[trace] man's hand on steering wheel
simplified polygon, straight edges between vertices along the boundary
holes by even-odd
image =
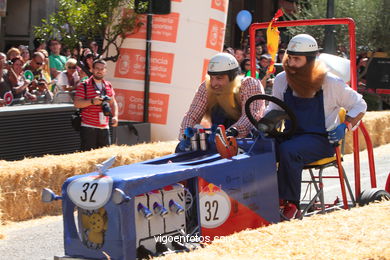
[[[250,121],[258,130],[266,133],[270,136],[275,137],[287,137],[291,136],[295,133],[297,126],[297,121],[295,115],[291,109],[281,100],[273,96],[261,94],[259,95],[255,95],[249,98],[246,102],[245,107],[245,111],[247,116]],[[264,117],[257,121],[253,116],[251,112],[250,107],[251,103],[258,100],[264,100],[275,103],[284,110],[287,115],[287,117],[282,113],[278,113],[279,111],[274,112],[270,111],[267,115],[273,112],[275,115],[273,119],[276,119],[280,121],[287,119],[291,120],[291,127],[286,131],[280,132],[275,129],[281,124],[278,121],[277,123],[273,122],[268,118]]]

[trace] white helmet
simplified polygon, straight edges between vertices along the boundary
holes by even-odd
[[[208,65],[208,74],[211,75],[217,75],[226,74],[229,76],[229,80],[231,81],[237,76],[239,68],[239,65],[236,59],[233,55],[226,53],[219,53],[212,57]]]
[[[287,48],[287,54],[295,55],[300,56],[314,56],[318,53],[319,49],[316,40],[311,36],[307,34],[300,34],[295,36],[290,40],[290,41]]]

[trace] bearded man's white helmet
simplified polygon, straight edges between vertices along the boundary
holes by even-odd
[[[315,39],[311,36],[307,34],[301,34],[294,36],[290,41],[287,48],[287,54],[301,56],[315,56],[319,51],[318,45]]]

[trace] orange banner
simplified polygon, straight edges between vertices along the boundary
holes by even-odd
[[[226,12],[227,8],[225,7],[227,7],[226,0],[212,0],[211,5],[212,8],[219,10],[223,12]]]
[[[217,51],[220,52],[222,51],[222,47],[225,29],[225,24],[219,21],[213,19],[209,19],[208,37],[207,38],[206,47]]]
[[[179,20],[179,13],[171,13],[168,15],[153,15],[152,30],[152,40],[168,42],[176,43],[177,35]],[[129,38],[146,39],[146,24],[147,22],[146,15],[139,15],[139,22],[144,23],[138,30],[135,34],[131,34],[126,37]]]
[[[143,121],[144,97],[144,91],[138,91],[119,89],[115,89],[117,104],[118,102],[118,108],[119,120],[126,120],[139,122]],[[164,126],[167,122],[167,117],[169,101],[169,94],[150,93],[149,104],[149,123],[164,124]]]
[[[145,70],[145,50],[121,48],[120,53],[120,57],[117,62],[115,66],[115,72],[114,76],[121,78],[126,78],[138,80],[144,80]],[[171,83],[173,63],[174,59],[174,53],[152,52],[151,53],[150,76],[150,80],[154,82]]]

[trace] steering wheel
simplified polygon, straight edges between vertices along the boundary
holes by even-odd
[[[295,132],[297,128],[297,120],[295,115],[293,111],[281,100],[273,96],[263,94],[259,94],[249,97],[245,104],[245,111],[246,115],[250,121],[258,130],[266,132],[269,136],[276,137],[288,137],[292,136]],[[274,103],[283,109],[285,113],[277,115],[274,118],[278,119],[279,122],[269,125],[271,120],[264,118],[264,117],[258,121],[254,118],[252,114],[250,109],[250,105],[257,100],[265,100]],[[282,120],[284,120],[288,118],[291,122],[291,126],[288,131],[281,132],[276,130],[276,125],[280,124]],[[270,114],[271,110],[267,115]]]

